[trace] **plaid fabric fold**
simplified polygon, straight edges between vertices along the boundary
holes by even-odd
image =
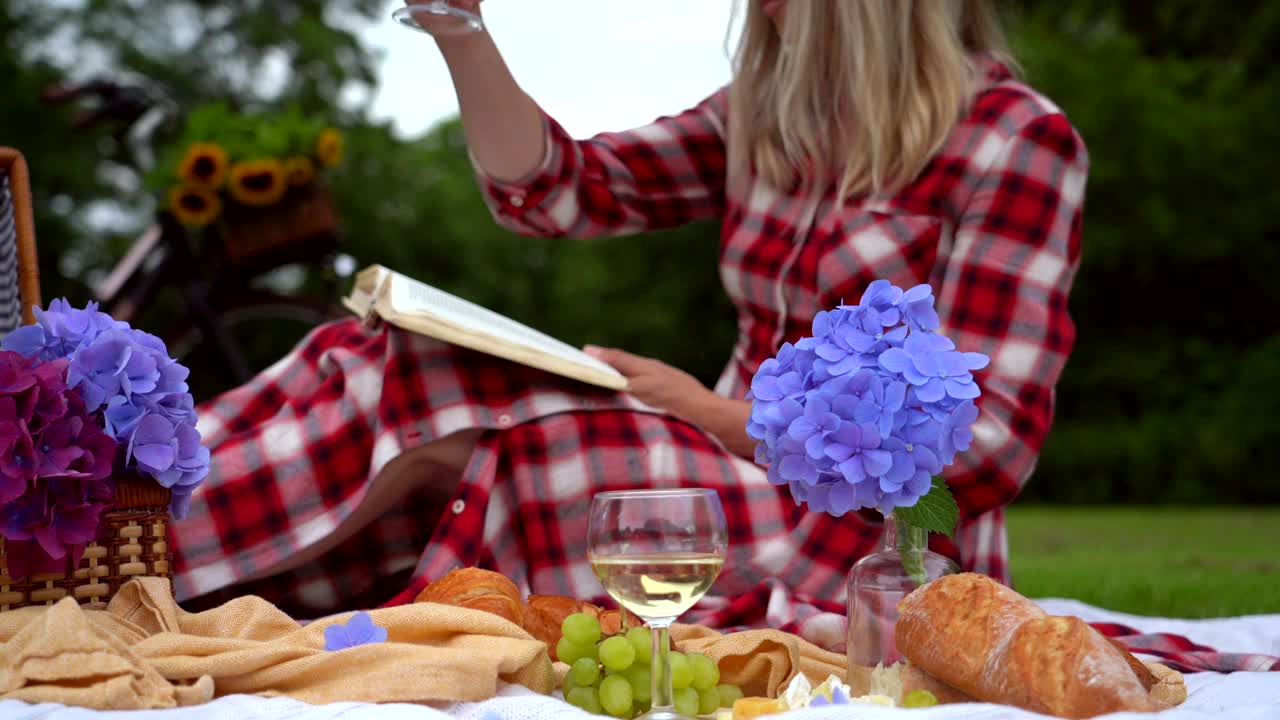
[[[1199,672],[1280,672],[1280,657],[1254,653],[1234,653],[1220,651],[1194,642],[1185,637],[1167,633],[1142,633],[1135,629],[1121,624],[1111,623],[1090,623],[1094,628],[1125,645],[1130,651],[1159,657],[1162,664],[1184,673]]]

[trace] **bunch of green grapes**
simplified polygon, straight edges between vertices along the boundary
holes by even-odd
[[[650,629],[637,626],[617,635],[603,637],[598,619],[587,613],[574,613],[562,622],[562,637],[556,647],[557,657],[571,667],[563,682],[564,697],[570,703],[589,712],[623,718],[631,718],[648,711],[651,701],[651,676],[650,665],[652,650]],[[744,694],[737,686],[719,683],[720,673],[716,662],[704,654],[670,652],[671,673],[675,710],[688,717],[713,714],[717,709],[730,707]]]

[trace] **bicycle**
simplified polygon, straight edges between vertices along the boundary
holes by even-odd
[[[219,242],[198,242],[168,211],[161,211],[94,290],[102,311],[137,326],[143,318],[153,323],[158,315],[163,329],[156,334],[167,343],[168,351],[191,369],[189,382],[197,402],[244,382],[291,350],[312,329],[345,313],[337,302],[339,280],[354,266],[337,253],[341,243],[340,230],[306,237],[285,247],[233,258]],[[77,86],[49,88],[44,100],[56,104],[89,100],[92,105],[74,116],[72,126],[80,131],[108,124],[132,167],[142,172],[150,162],[150,135],[176,114],[158,93],[141,86],[98,79]],[[283,273],[300,271],[316,285],[309,292],[285,291],[278,288]]]

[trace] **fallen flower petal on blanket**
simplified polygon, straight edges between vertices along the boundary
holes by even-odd
[[[329,651],[336,651],[367,644],[385,642],[388,636],[386,628],[374,624],[369,614],[365,612],[357,612],[350,619],[346,625],[333,625],[325,628],[324,632],[325,640],[325,649]]]

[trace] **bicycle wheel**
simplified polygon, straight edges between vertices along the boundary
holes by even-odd
[[[166,340],[171,355],[192,370],[188,382],[197,403],[203,402],[246,381],[286,355],[310,332],[320,325],[342,316],[342,310],[330,304],[278,296],[261,296],[218,309],[217,316],[229,342],[243,358],[244,365],[239,372],[228,360],[226,352],[216,339],[208,336],[196,322],[176,329]]]

